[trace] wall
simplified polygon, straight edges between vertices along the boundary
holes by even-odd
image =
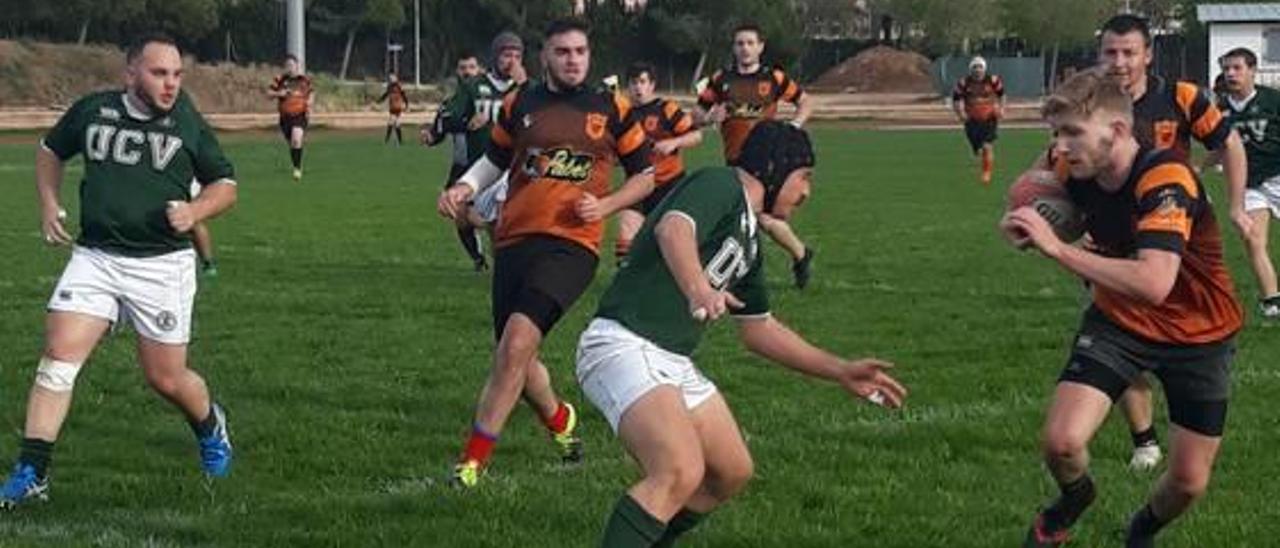
[[[1216,61],[1221,55],[1236,47],[1247,47],[1259,56],[1258,83],[1280,87],[1280,63],[1266,62],[1263,58],[1266,48],[1264,33],[1268,28],[1280,28],[1280,21],[1273,23],[1211,23],[1209,30],[1209,46],[1208,73],[1210,82],[1221,72]]]

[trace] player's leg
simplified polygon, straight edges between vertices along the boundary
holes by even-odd
[[[299,117],[291,125],[289,133],[289,142],[292,165],[293,165],[293,176],[295,180],[300,180],[302,176],[303,156],[306,123],[305,122],[305,117]]]
[[[395,114],[389,114],[388,117],[384,137],[384,144],[388,144],[394,129],[396,116]]]
[[[814,254],[813,250],[809,248],[801,241],[787,221],[762,213],[758,217],[761,228],[792,257],[792,269],[795,286],[803,290],[809,283],[811,276],[811,264]]]
[[[708,398],[690,412],[700,439],[705,465],[705,470],[702,483],[681,509],[669,520],[667,529],[655,547],[673,547],[679,537],[691,530],[704,520],[707,514],[741,492],[754,474],[754,463],[736,421],[723,397],[714,391]],[[690,401],[686,390],[686,404]]]
[[[1166,349],[1155,372],[1162,382],[1167,399],[1170,423],[1170,452],[1168,468],[1157,482],[1147,504],[1134,515],[1131,521],[1127,546],[1138,548],[1154,546],[1154,537],[1159,530],[1184,512],[1205,493],[1224,431],[1231,385],[1229,370],[1234,351],[1232,343],[1227,342],[1207,347],[1187,347],[1174,355]]]
[[[979,180],[981,181],[983,162],[983,153],[984,143],[981,125],[978,121],[971,120],[964,121],[964,131],[966,139],[979,165]]]
[[[1159,464],[1162,455],[1157,434],[1154,425],[1153,400],[1153,391],[1150,383],[1146,376],[1140,375],[1133,379],[1132,383],[1122,396],[1118,405],[1128,425],[1134,449],[1129,464],[1130,470],[1141,471],[1152,470]]]
[[[1246,253],[1252,270],[1257,281],[1260,298],[1259,309],[1262,316],[1268,319],[1280,318],[1280,289],[1277,285],[1277,276],[1268,252],[1269,236],[1269,222],[1273,212],[1280,209],[1280,202],[1273,206],[1266,191],[1268,184],[1260,188],[1246,190],[1246,209],[1253,223],[1250,231],[1243,235]]]
[[[192,234],[193,244],[200,262],[202,274],[208,277],[215,277],[217,274],[217,270],[211,234],[205,222],[195,224],[192,228]]]
[[[1042,436],[1042,447],[1044,462],[1059,488],[1060,494],[1053,502],[1038,513],[1023,546],[1058,546],[1067,540],[1069,529],[1094,500],[1096,493],[1092,479],[1088,473],[1088,444],[1108,414],[1112,401],[1108,394],[1091,385],[1073,381],[1059,381],[1046,419]]]
[[[560,398],[553,389],[548,370],[543,362],[535,357],[527,369],[522,397],[535,411],[559,448],[563,462],[572,463],[580,461],[582,445],[581,440],[574,434],[579,419],[577,409],[571,404]]]
[[[204,379],[188,366],[188,348],[196,288],[196,275],[190,251],[182,251],[159,256],[140,259],[122,259],[121,264],[129,278],[121,303],[138,334],[137,352],[146,381],[153,390],[180,410],[193,430],[198,442],[203,469],[210,475],[223,476],[228,474],[232,455],[224,413],[213,399]]]
[[[0,509],[8,508],[29,500],[42,500],[47,497],[48,475],[54,446],[70,409],[75,380],[92,351],[111,324],[107,319],[80,313],[51,311],[46,315],[46,337],[45,348],[36,370],[35,379],[29,392],[24,430],[17,460],[11,474],[0,489]]]
[[[398,112],[392,116],[392,121],[396,138],[396,146],[402,146],[403,142],[401,123],[402,113]]]
[[[705,469],[701,440],[686,408],[682,394],[676,387],[665,385],[651,389],[628,407],[618,423],[617,432],[626,449],[642,468],[643,478],[631,486],[615,505],[605,527],[600,546],[625,548],[653,546],[665,532],[667,525],[687,503],[703,482]]]
[[[981,139],[982,143],[981,150],[981,173],[980,180],[985,185],[989,185],[991,181],[994,168],[994,142],[997,136],[997,132],[998,122],[994,119],[983,124]]]
[[[645,220],[645,215],[639,211],[629,208],[625,208],[618,213],[619,225],[617,238],[615,242],[615,259],[618,264],[622,263],[629,253],[631,242],[639,231]]]

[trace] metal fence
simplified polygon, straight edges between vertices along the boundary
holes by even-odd
[[[997,75],[1003,79],[1006,95],[1014,97],[1040,97],[1044,91],[1045,71],[1043,57],[1035,57],[1002,57],[986,58],[989,73]],[[941,94],[949,96],[956,82],[961,78],[968,74],[968,67],[971,57],[946,56],[933,60],[931,70],[935,89]]]

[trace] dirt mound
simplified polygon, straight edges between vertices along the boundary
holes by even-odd
[[[927,58],[917,53],[897,50],[886,46],[874,46],[830,69],[809,85],[813,89],[829,91],[890,93],[935,93],[930,74],[932,66]]]

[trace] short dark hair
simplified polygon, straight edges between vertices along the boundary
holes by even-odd
[[[1145,46],[1151,46],[1151,34],[1149,24],[1147,19],[1137,15],[1131,14],[1119,14],[1108,19],[1102,26],[1100,30],[1099,36],[1108,32],[1118,35],[1122,35],[1137,32],[1142,35]]]
[[[299,63],[299,59],[295,54],[291,53],[287,53],[283,58],[284,61],[292,60]]]
[[[168,45],[180,50],[175,40],[171,37],[162,33],[147,33],[130,43],[126,51],[126,62],[131,63],[137,60],[141,55],[147,45],[154,44]]]
[[[577,31],[589,36],[590,32],[590,27],[585,21],[575,18],[560,18],[553,21],[547,26],[543,36],[545,40],[555,36],[570,32]]]
[[[1251,50],[1244,47],[1237,47],[1227,52],[1218,58],[1219,65],[1221,65],[1227,60],[1231,58],[1242,58],[1249,68],[1257,68],[1257,55]]]
[[[479,57],[474,51],[470,50],[462,50],[458,55],[456,61],[459,62],[468,59],[475,59],[479,62]]]
[[[739,32],[754,32],[759,40],[764,41],[765,36],[761,27],[757,24],[753,22],[745,22],[735,26],[732,32],[732,36],[736,36]]]
[[[626,77],[628,81],[634,80],[643,74],[648,74],[651,80],[656,80],[656,69],[653,64],[645,61],[638,61],[631,64],[628,68],[626,73]]]

